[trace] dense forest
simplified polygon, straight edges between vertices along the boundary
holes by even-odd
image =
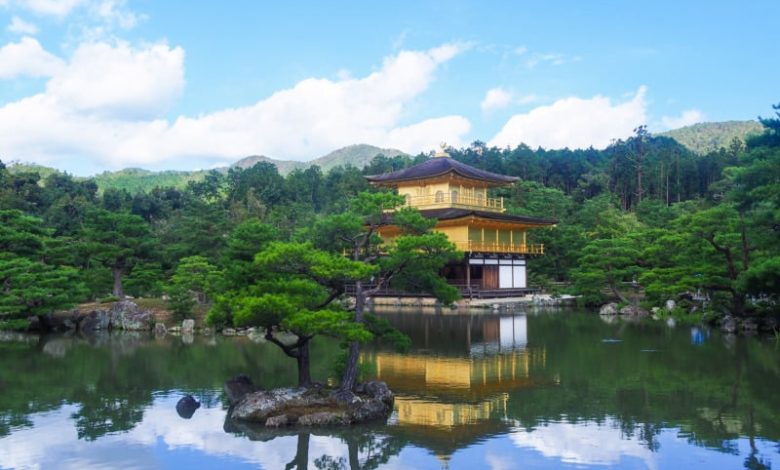
[[[763,133],[704,154],[696,154],[669,137],[653,136],[640,126],[632,137],[617,141],[604,150],[549,150],[524,147],[502,149],[475,142],[466,148],[448,150],[453,157],[475,167],[522,178],[514,187],[496,190],[494,196],[505,198],[509,213],[557,218],[561,222],[554,228],[532,232],[536,242],[545,243],[546,255],[530,261],[531,283],[554,292],[572,292],[591,306],[611,300],[657,307],[669,298],[678,301],[673,315],[750,315],[776,311],[780,285],[780,106],[773,118],[761,119]],[[376,156],[367,167],[337,166],[324,173],[316,165],[281,176],[274,165],[263,161],[247,169],[235,167],[226,172],[212,171],[182,187],[162,186],[149,191],[101,190],[94,179],[79,179],[57,172],[43,176],[36,170],[11,172],[0,162],[0,324],[6,328],[25,328],[27,317],[110,296],[157,297],[168,294],[173,309],[186,316],[195,304],[211,305],[221,291],[233,287],[259,248],[272,241],[306,242],[337,255],[345,247],[321,242],[322,220],[355,210],[352,202],[361,194],[381,191],[368,185],[363,176],[399,169],[425,161],[431,155],[421,155]]]

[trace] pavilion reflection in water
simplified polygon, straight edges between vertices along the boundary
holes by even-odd
[[[376,378],[385,381],[396,393],[396,425],[408,427],[407,432],[431,438],[439,437],[445,440],[473,439],[491,432],[500,432],[504,426],[500,418],[505,418],[509,392],[555,382],[542,374],[546,364],[546,348],[528,348],[527,316],[523,315],[416,315],[411,318],[401,314],[382,315],[412,338],[414,348],[408,355],[385,351],[366,352],[362,362],[374,365]],[[436,355],[427,353],[431,349],[439,351]]]

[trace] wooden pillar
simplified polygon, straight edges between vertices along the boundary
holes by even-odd
[[[467,290],[470,300],[471,298],[471,287],[470,266],[470,261],[468,253],[466,256],[466,278]]]

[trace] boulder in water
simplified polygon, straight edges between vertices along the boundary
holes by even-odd
[[[637,316],[645,316],[650,315],[648,311],[640,307],[632,305],[627,305],[620,309],[619,313],[622,315]]]
[[[601,315],[609,316],[618,314],[618,306],[616,303],[612,302],[604,305],[600,308],[599,313]]]
[[[154,327],[154,334],[157,336],[165,336],[167,333],[167,329],[164,323],[156,323]]]
[[[355,388],[355,393],[339,393],[322,389],[286,388],[248,393],[233,406],[229,414],[231,420],[246,421],[273,427],[289,425],[310,426],[347,425],[386,420],[392,411],[394,396],[384,382],[369,382]]]
[[[176,409],[179,416],[184,419],[189,419],[193,416],[195,411],[201,406],[199,402],[194,398],[190,395],[186,395],[177,402]]]
[[[246,395],[257,391],[258,389],[247,375],[239,375],[225,382],[224,389],[230,406],[233,406],[243,399]]]
[[[110,327],[110,318],[108,312],[104,310],[95,310],[82,317],[78,325],[79,330],[85,332],[90,332],[106,330]]]
[[[728,333],[736,333],[738,325],[736,318],[730,315],[726,315],[721,319],[720,324],[720,328],[723,332]]]
[[[190,335],[194,333],[195,325],[195,321],[192,319],[186,319],[182,321],[181,330],[182,334],[190,334]]]
[[[148,311],[142,310],[133,302],[124,300],[113,304],[110,313],[110,320],[112,328],[130,331],[148,331],[152,329],[152,323],[154,319],[152,313]]]

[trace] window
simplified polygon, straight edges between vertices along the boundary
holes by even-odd
[[[411,200],[412,198],[411,194],[407,194],[409,193],[405,194],[406,205],[411,205]]]
[[[451,195],[451,202],[456,203],[458,202],[458,199],[459,195],[457,190],[452,190]]]
[[[435,203],[443,203],[444,201],[444,195],[443,191],[440,190],[435,193]]]

